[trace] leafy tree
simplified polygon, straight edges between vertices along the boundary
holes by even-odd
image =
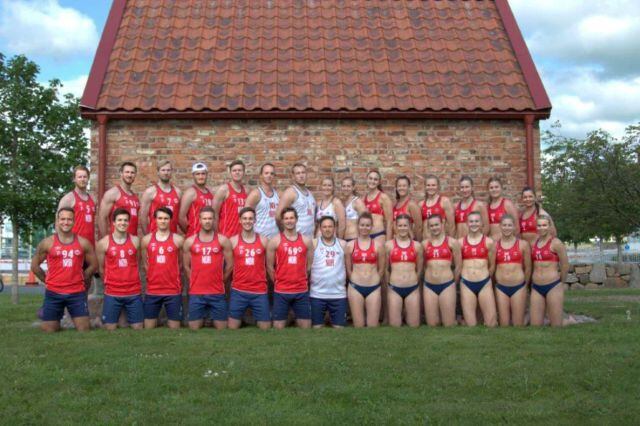
[[[87,142],[82,129],[87,126],[79,115],[79,101],[69,94],[60,99],[58,91],[61,86],[60,80],[52,80],[45,86],[37,82],[39,67],[24,56],[16,56],[6,61],[4,55],[0,54],[0,201],[0,217],[10,219],[16,236],[26,239],[34,228],[50,226],[59,199],[69,184],[72,170],[75,165],[87,163]],[[12,296],[13,303],[18,302],[18,238],[13,238],[13,280],[15,285]]]

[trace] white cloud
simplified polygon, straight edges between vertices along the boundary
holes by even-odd
[[[2,9],[0,17],[0,35],[13,54],[41,55],[63,60],[76,55],[89,56],[93,54],[98,43],[99,35],[93,20],[89,17],[72,8],[61,6],[58,0],[2,0]]]
[[[60,90],[60,93],[63,94],[70,93],[79,98],[82,96],[88,77],[87,75],[82,75],[78,77],[70,80],[61,81],[63,86]]]

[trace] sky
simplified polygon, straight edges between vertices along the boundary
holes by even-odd
[[[587,132],[601,128],[618,137],[623,136],[625,127],[640,122],[640,0],[509,0],[510,3],[553,105],[551,118],[541,124],[544,130],[557,121],[561,123],[560,133],[573,137],[584,137]],[[112,0],[0,0],[0,52],[9,57],[21,52],[40,65],[42,82],[56,77],[64,83],[64,91],[81,96],[110,7]]]

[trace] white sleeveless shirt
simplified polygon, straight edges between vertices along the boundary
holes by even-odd
[[[292,206],[296,211],[298,215],[298,218],[296,230],[307,237],[313,237],[315,225],[314,214],[315,216],[316,204],[315,199],[308,189],[305,195],[295,184],[293,187],[297,194],[296,200],[293,202]]]
[[[317,242],[317,246],[314,253],[310,279],[310,297],[325,299],[338,299],[347,297],[346,284],[346,273],[344,259],[344,252],[337,237],[333,245],[327,246],[320,237]]]
[[[257,187],[260,192],[260,200],[256,206],[256,216],[255,231],[259,234],[264,236],[270,239],[280,232],[275,219],[275,214],[279,201],[279,197],[277,191],[273,188],[273,195],[269,198],[260,186]]]
[[[359,197],[354,197],[347,205],[345,209],[345,212],[346,220],[357,220],[359,216],[353,205],[354,203],[358,198]]]
[[[337,216],[335,212],[334,205],[332,200],[330,204],[324,208],[321,208],[319,204],[316,213],[316,222],[318,222],[321,218],[325,216],[329,216],[332,217],[337,223]]]

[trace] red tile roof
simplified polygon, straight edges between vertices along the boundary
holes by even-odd
[[[423,112],[536,112],[548,116],[551,105],[506,0],[190,0],[114,0],[82,101],[83,112],[88,116],[96,112],[309,112]]]

